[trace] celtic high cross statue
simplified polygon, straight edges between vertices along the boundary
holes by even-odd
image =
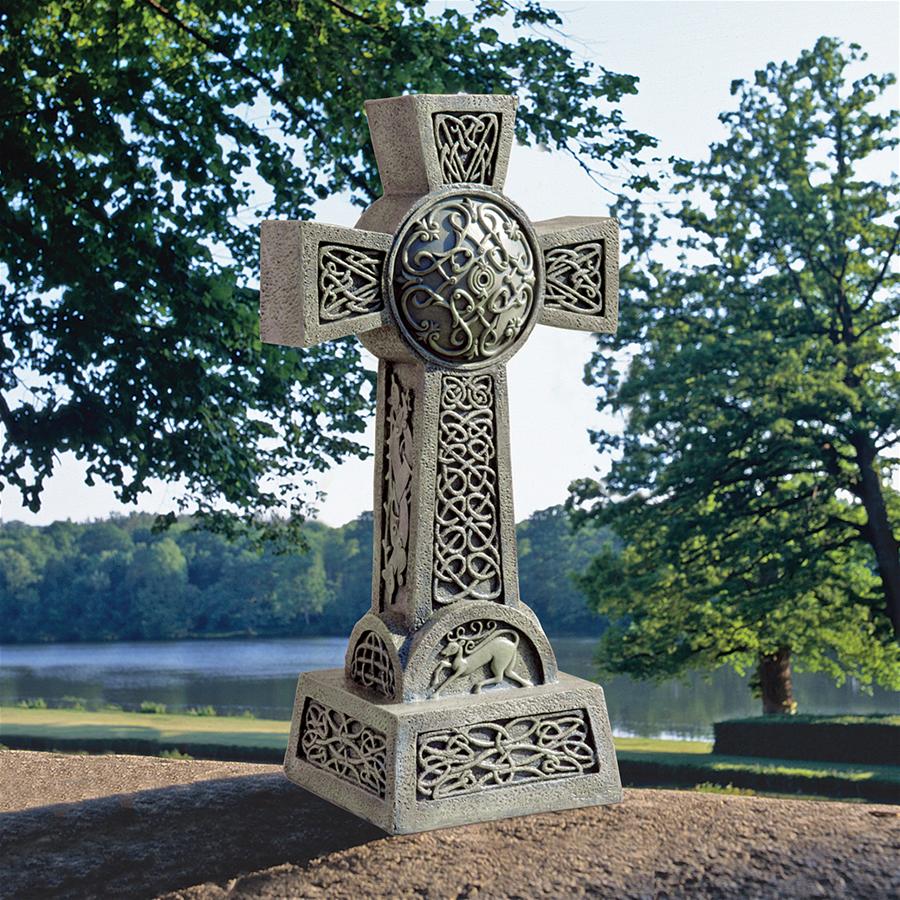
[[[519,597],[510,465],[506,364],[538,324],[612,333],[617,322],[618,230],[610,218],[563,218],[534,223],[501,192],[514,136],[515,97],[484,95],[409,95],[365,104],[384,192],[352,229],[294,220],[263,222],[261,259],[261,335],[266,342],[299,347],[354,334],[379,358],[375,476],[372,605],[351,633],[344,669],[305,673],[299,679],[285,769],[291,780],[391,832],[402,833],[527,813],[618,801],[621,790],[603,693],[599,686],[558,672],[553,651],[535,616]]]

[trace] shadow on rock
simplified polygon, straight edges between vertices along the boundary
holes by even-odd
[[[378,829],[296,787],[279,774],[212,780],[0,815],[0,856],[3,860],[0,897],[151,897],[201,882],[223,882],[252,871],[284,863],[303,865],[320,854],[353,847],[385,835]]]

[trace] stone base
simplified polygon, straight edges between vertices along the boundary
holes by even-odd
[[[618,802],[622,794],[603,691],[595,684],[561,673],[557,683],[528,688],[495,690],[411,703],[376,702],[365,692],[348,686],[342,668],[301,674],[298,682],[290,739],[285,759],[285,773],[296,784],[392,833],[399,834],[528,814]]]

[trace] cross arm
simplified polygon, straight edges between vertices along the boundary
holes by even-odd
[[[357,335],[388,323],[383,287],[383,271],[392,236],[386,234],[304,221],[273,221],[263,221],[261,235],[260,332],[263,342],[299,347],[309,347],[321,342],[350,335]]]
[[[614,333],[617,327],[618,313],[618,273],[619,239],[617,219],[594,217],[563,217],[535,222],[534,226],[544,258],[545,276],[545,294],[543,307],[539,321],[547,325],[594,332]]]

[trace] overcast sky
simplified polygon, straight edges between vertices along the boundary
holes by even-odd
[[[561,13],[574,50],[611,70],[640,76],[640,94],[622,103],[628,125],[657,136],[660,156],[702,157],[707,146],[723,134],[716,114],[735,105],[728,88],[734,78],[747,78],[769,61],[793,60],[823,34],[858,43],[869,53],[871,71],[898,73],[899,63],[900,4],[891,2],[588,2],[544,3]],[[582,383],[583,368],[595,341],[590,335],[538,326],[509,366],[514,495],[517,519],[564,500],[569,481],[606,469],[588,441],[588,428],[615,427],[615,422],[604,422],[596,411],[596,393]],[[565,215],[608,215],[609,195],[591,182],[574,161],[560,155],[514,146],[505,192],[535,220]],[[135,509],[117,504],[110,486],[85,486],[82,467],[76,460],[63,456],[57,474],[48,482],[40,514],[24,511],[14,490],[0,493],[0,518],[42,524],[58,519],[82,520]],[[328,494],[320,509],[320,519],[339,526],[372,506],[372,462],[353,460],[324,474],[318,486]],[[352,226],[360,212],[339,198],[320,204],[317,215],[323,221]],[[160,485],[136,507],[155,514],[173,508],[177,487]],[[452,4],[432,3],[438,9]]]

